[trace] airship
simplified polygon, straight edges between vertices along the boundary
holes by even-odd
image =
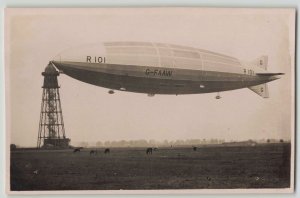
[[[175,95],[186,94],[217,93],[216,99],[220,99],[220,92],[245,88],[248,88],[263,98],[268,98],[269,95],[267,83],[280,78],[283,73],[271,73],[267,71],[268,60],[268,56],[262,56],[252,61],[242,61],[236,58],[207,50],[184,46],[171,44],[148,42],[105,42],[95,44],[76,47],[66,50],[58,54],[50,63],[54,65],[60,72],[80,81],[109,89],[108,93],[113,94],[115,90],[149,94],[147,96],[153,96],[156,94],[166,94]]]

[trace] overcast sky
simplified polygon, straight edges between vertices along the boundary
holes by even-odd
[[[160,95],[149,97],[145,94],[116,91],[113,95],[108,94],[108,89],[84,83],[64,75],[59,76],[60,91],[66,134],[72,142],[141,139],[169,140],[197,138],[202,139],[216,138],[228,140],[240,140],[270,138],[290,139],[292,130],[292,107],[294,64],[294,14],[293,10],[263,9],[255,10],[245,9],[155,8],[141,9],[115,9],[12,9],[6,10],[5,46],[7,127],[7,131],[11,136],[11,142],[23,146],[36,146],[39,120],[43,78],[41,73],[47,65],[57,54],[66,49],[89,43],[112,41],[138,41],[157,42],[175,44],[204,49],[232,56],[241,60],[250,61],[267,54],[269,58],[268,72],[285,72],[281,79],[269,83],[270,98],[264,99],[248,89],[235,90],[221,93],[222,100],[215,100],[216,93],[178,96]]]

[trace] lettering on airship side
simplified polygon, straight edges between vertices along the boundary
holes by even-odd
[[[169,77],[172,76],[172,71],[170,70],[162,70],[156,69],[152,70],[150,69],[146,69],[145,73],[148,77],[149,75],[154,76],[165,76]]]
[[[93,56],[87,56],[86,61],[86,62],[91,63],[105,63],[106,59],[105,61],[105,57],[100,56],[96,56],[92,57]]]

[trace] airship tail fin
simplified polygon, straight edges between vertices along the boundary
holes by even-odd
[[[258,58],[253,61],[255,65],[256,65],[261,68],[265,70],[267,70],[268,60],[268,56],[262,56]]]
[[[268,87],[266,83],[265,83],[263,84],[262,84],[254,86],[248,87],[248,88],[257,94],[264,98],[269,98],[269,94]]]

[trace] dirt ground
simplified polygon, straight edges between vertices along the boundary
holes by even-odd
[[[79,153],[73,153],[73,150],[17,150],[11,152],[11,190],[15,191],[42,190],[106,190],[129,189],[201,189],[266,188],[284,188],[290,186],[290,144],[287,143],[237,147],[202,147],[193,152],[192,148],[160,148],[151,155],[146,155],[146,148],[110,148],[110,154],[104,154],[104,149],[98,149],[97,155],[90,155],[90,149],[84,149]]]

